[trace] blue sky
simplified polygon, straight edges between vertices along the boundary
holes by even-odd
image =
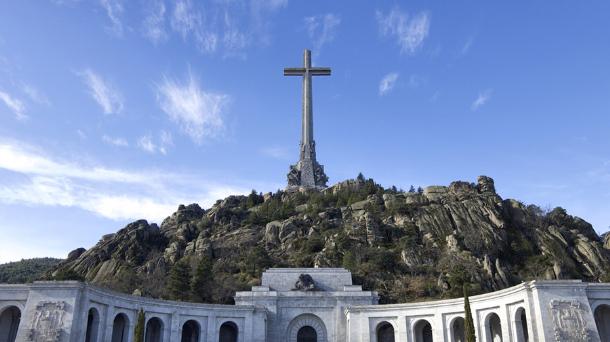
[[[255,189],[265,192],[284,187],[288,165],[298,158],[301,83],[297,77],[282,77],[282,67],[301,65],[303,48],[312,48],[314,65],[332,67],[333,76],[314,78],[314,118],[318,157],[333,183],[364,173],[387,187],[445,185],[455,180],[475,181],[481,173],[495,178],[498,193],[546,208],[560,206],[592,223],[599,233],[607,231],[610,222],[610,3],[606,1],[521,1],[501,2],[479,1],[354,1],[234,0],[188,1],[55,0],[51,1],[1,1],[0,12],[0,262],[39,256],[65,256],[70,249],[94,245],[101,236],[141,217],[158,223],[182,203],[198,202],[207,208],[218,198]]]

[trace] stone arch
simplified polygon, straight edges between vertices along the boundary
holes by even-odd
[[[526,308],[520,307],[515,311],[514,317],[516,337],[516,342],[529,342],[529,334],[528,330],[527,317],[525,309]]]
[[[16,306],[12,305],[4,308],[0,311],[0,341],[5,342],[14,342],[16,338],[21,318],[21,309]]]
[[[594,312],[594,316],[596,325],[601,341],[610,341],[610,305],[606,304],[601,304],[595,308]]]
[[[450,333],[451,337],[450,341],[455,342],[465,342],[465,320],[463,317],[459,316],[454,318],[453,319],[450,323]]]
[[[152,317],[146,322],[145,337],[144,342],[163,342],[163,331],[164,327],[163,322],[160,318],[156,317]]]
[[[115,316],[113,321],[113,325],[111,342],[127,342],[129,334],[129,319],[125,313],[120,313]]]
[[[239,338],[239,329],[236,323],[232,321],[226,321],[220,326],[219,333],[219,342],[237,342]]]
[[[181,342],[199,342],[201,331],[200,325],[197,321],[193,320],[187,320],[182,327]]]
[[[317,333],[315,329],[310,326],[307,325],[300,328],[297,333],[297,342],[317,342]]]
[[[85,342],[97,342],[98,333],[99,329],[100,319],[99,313],[97,309],[92,307],[88,311],[86,331],[85,338]]]
[[[414,342],[433,342],[433,338],[432,327],[431,323],[425,319],[420,319],[414,324],[413,328]]]
[[[500,317],[496,313],[492,313],[488,314],[485,320],[486,342],[503,342],[502,333],[502,329]]]
[[[395,342],[395,331],[394,326],[390,323],[386,321],[382,321],[377,325],[376,330],[377,342]]]
[[[313,328],[316,332],[317,338],[317,342],[327,342],[327,333],[326,328],[322,320],[318,317],[312,314],[305,314],[298,316],[291,321],[288,327],[286,337],[288,342],[297,342],[298,333],[300,329],[306,326]]]

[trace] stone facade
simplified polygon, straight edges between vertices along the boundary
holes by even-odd
[[[0,285],[0,342],[26,341],[55,342],[132,342],[138,310],[143,309],[146,315],[146,342],[262,341],[307,341],[334,342],[407,341],[411,342],[436,341],[463,341],[463,299],[458,299],[378,306],[376,293],[352,284],[351,275],[346,269],[271,269],[262,274],[262,284],[235,296],[236,305],[210,305],[159,300],[121,294],[78,282],[39,282],[21,285]],[[593,284],[575,281],[533,281],[495,292],[471,297],[470,301],[478,342],[560,341],[610,341],[610,284]]]

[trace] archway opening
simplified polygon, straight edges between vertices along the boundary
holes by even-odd
[[[463,317],[458,317],[453,320],[453,321],[451,325],[451,330],[452,342],[465,342],[465,321]]]
[[[395,342],[395,335],[394,328],[390,323],[386,322],[383,322],[378,325],[377,330],[377,342]]]
[[[197,342],[199,341],[200,331],[200,327],[198,323],[193,320],[189,320],[183,324],[181,342]]]
[[[2,311],[0,314],[0,341],[13,342],[15,341],[17,334],[21,317],[21,311],[18,307],[14,306],[10,306]]]
[[[415,324],[414,329],[415,342],[433,342],[432,327],[430,323],[426,320],[420,320]]]
[[[518,308],[515,314],[515,328],[516,332],[517,342],[527,342],[529,341],[527,321],[526,313],[524,308]]]
[[[610,341],[610,305],[604,305],[599,306],[595,309],[594,314],[595,321],[601,341]]]
[[[121,313],[116,315],[113,322],[112,338],[111,341],[114,342],[127,342],[128,338],[129,321],[126,315]]]
[[[487,341],[494,342],[501,342],[503,341],[502,337],[502,333],[501,322],[499,317],[496,313],[492,313],[488,316],[486,325],[487,335]]]
[[[310,326],[303,326],[298,330],[297,337],[297,342],[317,342],[317,333],[315,329]]]
[[[99,313],[95,308],[91,308],[88,312],[88,317],[87,322],[85,342],[96,342],[98,333],[99,325]]]
[[[149,319],[146,325],[145,334],[145,342],[162,342],[163,338],[163,323],[158,317],[154,317]]]
[[[228,321],[222,324],[220,328],[219,335],[219,342],[237,342],[238,340],[238,329],[237,325],[233,322]]]

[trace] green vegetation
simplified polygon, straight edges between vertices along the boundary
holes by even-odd
[[[58,265],[63,260],[54,258],[36,258],[32,259],[26,259],[16,262],[11,262],[0,265],[0,283],[28,283],[45,278],[44,274]]]
[[[191,268],[187,261],[188,260],[183,259],[174,264],[169,273],[168,286],[167,290],[171,300],[187,301],[190,297],[191,289],[190,282],[191,284]]]
[[[471,310],[470,306],[468,289],[469,285],[464,283],[463,288],[465,318],[464,330],[465,334],[465,342],[476,342],[475,329]]]
[[[145,320],[145,314],[143,310],[144,309],[140,309],[138,313],[136,324],[134,330],[134,342],[144,342]]]

